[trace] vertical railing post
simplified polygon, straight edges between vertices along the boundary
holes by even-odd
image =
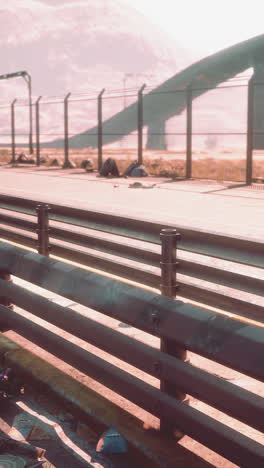
[[[72,93],[68,93],[65,98],[64,101],[64,162],[62,168],[65,169],[74,167],[70,161],[69,158],[69,141],[68,122],[68,100],[71,94]]]
[[[193,88],[189,87],[186,90],[186,178],[189,179],[192,177],[192,89]]]
[[[144,83],[143,85],[138,92],[138,107],[137,105],[138,113],[138,164],[141,165],[143,164],[143,128],[144,124],[143,119],[143,92],[146,86]]]
[[[106,89],[102,89],[98,96],[97,108],[98,126],[98,170],[100,173],[103,163],[103,137],[102,118],[102,97]]]
[[[249,80],[248,85],[248,96],[247,119],[247,149],[246,172],[246,184],[251,186],[252,180],[252,168],[253,146],[253,137],[254,115],[254,74],[253,77]]]
[[[42,97],[43,96],[39,96],[35,104],[35,109],[36,113],[35,118],[36,116],[36,165],[39,166],[40,166],[40,134],[39,115],[39,103]]]
[[[42,255],[49,256],[50,247],[49,246],[49,213],[50,209],[48,205],[43,204],[41,205],[37,205],[36,209],[37,213],[37,220],[38,226],[36,232],[37,230],[38,240],[38,253]]]
[[[160,286],[161,294],[166,297],[175,298],[178,287],[176,275],[179,263],[177,260],[177,243],[180,239],[180,235],[176,229],[162,229],[160,234],[161,244],[161,260],[160,264],[161,270],[161,284]],[[187,354],[186,349],[176,345],[174,341],[166,339],[161,339],[161,345],[160,347],[161,351],[177,358],[183,361],[187,361]],[[176,386],[165,380],[161,380],[160,385],[160,390],[172,396],[181,402],[186,400],[186,394],[178,390]],[[161,431],[173,434],[175,438],[180,439],[184,434],[165,420],[161,419],[160,424]]]
[[[6,296],[0,296],[0,304],[12,310],[13,310],[14,307],[10,300],[11,299]],[[10,273],[7,272],[3,270],[0,270],[0,279],[3,280],[10,282],[12,282],[11,276]],[[3,332],[9,330],[9,327],[6,326],[5,323],[1,323],[1,320],[0,323],[0,331]]]
[[[11,104],[11,131],[12,149],[12,157],[10,163],[13,164],[15,163],[15,104],[17,100],[15,98]]]

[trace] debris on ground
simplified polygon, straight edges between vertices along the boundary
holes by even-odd
[[[122,453],[126,453],[128,448],[127,447],[127,443],[126,441],[118,431],[114,428],[111,428],[104,432],[98,442],[96,449],[97,452],[109,453],[113,454]]]
[[[111,176],[116,177],[120,177],[118,167],[115,160],[111,158],[108,158],[104,163],[100,171],[100,176],[105,177]]]
[[[19,378],[18,379],[14,372],[11,368],[5,368],[1,370],[0,371],[0,399],[5,398],[12,398],[19,395],[23,393],[24,389],[23,385]]]
[[[150,189],[156,187],[156,183],[150,184],[144,184],[140,182],[136,182],[129,184],[128,188],[137,188]]]
[[[50,167],[59,167],[60,165],[60,163],[58,159],[56,158],[55,158],[51,160],[49,164]]]
[[[93,172],[94,168],[94,165],[92,160],[90,159],[86,159],[82,160],[82,161],[80,165],[80,169],[81,168],[86,170],[86,172]]]
[[[125,170],[123,174],[123,177],[127,178],[128,177],[148,177],[149,175],[145,167],[137,162],[138,161],[133,161]]]
[[[19,154],[16,160],[17,163],[28,164],[33,164],[35,163],[35,159],[33,158],[29,158],[31,157],[26,156],[26,154],[22,152],[22,153]]]

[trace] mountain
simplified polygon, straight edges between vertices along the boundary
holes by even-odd
[[[84,91],[92,88],[95,92],[103,88],[122,88],[126,74],[134,73],[133,77],[127,75],[127,86],[134,86],[135,80],[140,84],[152,77],[157,84],[187,64],[190,57],[182,47],[176,47],[166,34],[153,25],[140,13],[118,0],[10,0],[0,7],[0,46],[1,58],[0,75],[26,69],[32,77],[33,95],[63,95],[70,91]],[[27,91],[24,82],[19,78],[0,83],[0,99],[12,99],[16,97],[27,97]]]

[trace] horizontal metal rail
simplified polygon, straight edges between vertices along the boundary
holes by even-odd
[[[240,465],[253,466],[257,468],[262,468],[264,457],[264,448],[258,443],[203,413],[180,402],[125,371],[120,369],[108,362],[68,341],[47,329],[38,325],[1,305],[0,308],[0,317],[16,331],[32,341],[75,367],[118,393],[158,417],[166,417],[168,421],[179,427],[182,431],[201,443],[227,458],[231,461]]]
[[[94,236],[52,226],[52,238],[76,244],[76,245],[91,248],[109,254],[157,267],[160,265],[160,254],[148,248],[138,248],[119,242],[101,238],[96,234]],[[264,280],[250,277],[245,275],[214,267],[208,265],[194,260],[190,261],[179,257],[180,261],[179,270],[181,274],[235,289],[264,297]],[[4,216],[0,214],[0,222],[15,227],[24,228],[31,232],[36,232],[36,225],[32,222],[9,216]]]
[[[159,337],[174,341],[180,345],[196,353],[260,380],[264,380],[264,370],[262,353],[264,343],[263,332],[261,328],[211,312],[203,308],[180,302],[103,276],[91,271],[85,271],[65,263],[29,252],[6,243],[2,242],[0,248],[1,268],[10,273],[86,306]]]
[[[160,253],[152,251],[148,246],[144,249],[122,244],[121,242],[113,241],[98,237],[96,234],[94,236],[83,234],[67,229],[59,228],[52,226],[52,238],[76,244],[77,245],[94,249],[109,254],[146,264],[147,265],[158,267],[160,266]],[[238,273],[218,268],[193,260],[191,261],[183,259],[181,255],[177,255],[180,261],[179,267],[179,272],[184,275],[192,277],[242,291],[261,296],[264,296],[264,280],[251,277]]]
[[[87,317],[79,314],[68,308],[62,306],[17,285],[0,280],[0,295],[12,298],[13,303],[46,321],[113,355],[155,377],[169,381],[175,384],[177,388],[220,410],[260,431],[263,429],[264,400],[255,394],[243,389],[190,364],[174,358],[155,349],[148,345],[122,334]]]
[[[90,211],[49,203],[51,208],[50,219],[68,224],[84,227],[95,230],[153,243],[160,244],[159,233],[164,228],[175,228],[182,234],[181,250],[239,263],[260,268],[264,268],[264,250],[262,241],[255,241],[242,237],[221,235],[216,233],[190,228],[179,225],[167,225],[140,219],[136,219],[132,217],[118,216],[107,213]],[[36,205],[47,201],[23,199],[2,194],[0,197],[0,207],[6,209],[28,214],[35,214]]]
[[[0,213],[0,224],[2,224],[10,226],[17,228],[24,229],[31,232],[36,232],[36,228],[37,228],[36,222],[29,221],[25,219],[22,219],[17,217],[6,215],[2,213]]]
[[[159,273],[152,272],[140,265],[134,266],[117,259],[107,259],[102,255],[98,255],[91,253],[84,252],[79,249],[74,249],[71,247],[61,245],[51,241],[50,244],[52,254],[58,257],[66,259],[107,273],[113,275],[151,287],[155,289],[159,289],[161,280]]]
[[[16,231],[9,230],[4,228],[0,227],[0,237],[4,238],[5,239],[22,245],[28,247],[35,249],[37,244],[37,240],[27,235],[22,234]]]
[[[98,237],[98,233],[93,236],[84,234],[67,229],[52,226],[52,237],[59,240],[74,243],[77,245],[94,249],[113,255],[157,267],[159,266],[160,257],[159,253],[147,248],[142,249],[117,242]],[[205,281],[250,293],[255,295],[264,296],[264,280],[252,277],[246,275],[218,268],[194,260],[190,261],[182,258],[180,254],[180,270],[181,274],[199,279]],[[10,216],[0,214],[0,222],[11,226],[25,229],[31,232],[36,232],[36,226],[33,222]],[[198,301],[198,296],[192,298]],[[217,307],[216,303],[210,304]],[[219,308],[223,307],[219,302]],[[156,287],[152,282],[151,286]],[[95,265],[92,262],[91,266]]]
[[[179,271],[181,272],[178,276],[179,291],[181,296],[195,301],[257,321],[264,322],[263,306],[257,303],[237,297],[226,292],[216,290],[215,285],[226,286],[263,297],[263,280],[261,280],[207,266],[204,267],[205,274],[203,274],[203,267],[195,262],[190,262],[180,259],[180,264]],[[160,274],[148,270],[148,265],[140,266],[140,258],[137,258],[142,250],[142,257],[145,255],[143,250],[135,248],[136,256],[128,258],[124,256],[126,263],[119,258],[106,258],[100,251],[88,252],[69,246],[69,241],[63,245],[50,241],[50,247],[51,253],[56,256],[91,267],[106,273],[156,289],[160,289]],[[11,230],[0,228],[0,237],[36,249],[37,243],[33,238]],[[204,281],[212,280],[207,285],[203,284],[195,285],[185,275]],[[139,262],[136,266],[128,263],[130,260]],[[192,267],[197,271],[202,271],[202,274],[196,274],[192,271]],[[186,264],[190,264],[189,268],[186,269]],[[134,248],[130,247],[130,254]],[[67,231],[65,231],[65,237],[67,237]],[[212,287],[209,287],[211,282]]]
[[[134,266],[129,265],[119,260],[106,259],[103,255],[99,256],[92,253],[88,253],[74,248],[60,245],[50,241],[51,251],[53,255],[97,269],[107,273],[113,275],[156,289],[160,290],[160,276],[159,274],[142,267],[140,265]],[[177,276],[179,288],[179,293],[182,297],[206,304],[212,307],[228,311],[234,314],[252,319],[260,322],[264,322],[263,306],[258,304],[241,299],[213,289],[203,285],[194,285],[180,274]]]

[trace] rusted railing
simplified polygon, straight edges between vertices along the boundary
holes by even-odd
[[[263,329],[213,312],[201,307],[163,296],[91,271],[87,271],[15,246],[2,241],[0,245],[0,264],[3,271],[91,308],[168,341],[177,348],[186,349],[252,377],[264,381],[264,372],[262,355],[264,340]],[[18,285],[0,279],[0,295],[11,299],[14,304],[140,369],[176,387],[179,392],[190,395],[200,400],[259,431],[263,431],[263,399],[259,396],[166,353],[118,332],[72,310],[55,303]],[[43,327],[0,304],[0,320],[17,332],[159,418],[240,466],[263,467],[264,449],[260,444],[202,412],[181,402],[178,398],[153,386]]]
[[[263,278],[264,258],[264,244],[262,240],[251,240],[243,237],[223,235],[178,225],[166,225],[134,218],[114,215],[107,213],[78,209],[51,203],[47,205],[38,200],[22,199],[6,195],[0,195],[0,237],[33,248],[45,245],[45,249],[38,248],[38,252],[48,254],[50,248],[54,255],[119,276],[160,290],[160,263],[161,245],[160,234],[163,229],[175,229],[182,235],[177,247],[178,266],[177,282],[179,286],[179,296],[183,297],[236,314],[260,321],[264,321],[263,308],[264,282]],[[46,228],[36,224],[36,208],[46,212]]]

